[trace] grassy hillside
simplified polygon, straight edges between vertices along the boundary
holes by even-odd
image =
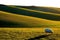
[[[38,8],[37,7],[34,7],[32,8],[32,7],[26,7],[26,8],[21,6],[21,7],[19,6],[19,7],[16,7],[16,6],[6,6],[6,5],[0,5],[0,26],[3,27],[5,26],[5,27],[12,27],[13,26],[13,27],[23,27],[24,28],[24,27],[31,27],[32,28],[32,27],[60,27],[60,14],[58,14],[58,12],[57,13],[55,13],[56,11],[54,13],[54,9],[53,12],[48,10],[50,8],[42,8],[40,7],[40,9],[42,9],[41,11],[40,10],[37,10],[39,7]],[[46,9],[47,11],[44,11]],[[45,9],[43,10],[43,9]],[[33,8],[34,8],[34,9]]]
[[[51,8],[49,7],[42,7],[30,6],[25,7],[27,6],[15,6],[17,7],[28,8],[29,9],[36,10],[40,11],[49,12],[60,14],[60,11],[56,10],[55,9],[59,9],[60,10],[59,8],[54,8],[53,10],[52,6]]]
[[[28,39],[37,37],[42,35],[46,35],[45,31],[44,33],[45,28],[0,28],[0,40],[28,40]],[[53,40],[55,39],[56,40],[60,40],[60,31],[59,33],[60,29],[60,28],[49,28],[53,30],[53,34],[52,34],[49,36],[38,39],[36,40],[50,40],[48,39]]]
[[[0,11],[0,18],[1,16],[0,21],[1,19],[0,24],[1,24],[0,26],[2,26],[2,25],[5,26],[10,26],[11,24],[11,26],[24,27],[59,27],[60,25],[60,21],[56,21],[48,20],[40,18],[33,17],[22,15],[15,14],[6,12]],[[9,23],[9,24],[8,25],[8,23]]]
[[[32,11],[30,10],[27,11],[27,9],[14,7],[8,6],[3,5],[5,6],[0,6],[0,10],[3,11],[10,12],[15,14],[19,14],[29,16],[41,18],[51,20],[60,21],[60,16],[52,15],[50,13],[48,14],[47,12],[47,14],[44,12],[32,12],[33,10]]]

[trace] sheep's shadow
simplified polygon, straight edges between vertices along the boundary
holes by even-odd
[[[28,39],[29,40],[41,40],[41,38],[45,38],[49,40],[57,40],[54,38],[49,38],[47,37],[51,35],[40,35],[40,36]]]

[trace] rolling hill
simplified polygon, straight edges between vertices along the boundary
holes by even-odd
[[[48,7],[44,7],[32,6],[26,6],[28,7],[24,6],[15,6],[17,7],[28,8],[29,9],[36,10],[40,11],[49,12],[60,14],[60,11],[56,10],[59,9],[60,10],[59,8],[55,8],[51,7],[52,8]],[[13,5],[12,4],[12,6],[13,6]]]
[[[54,9],[53,8],[47,8],[47,7],[34,7],[34,6],[14,6],[14,5],[0,5],[0,27],[12,27],[13,26],[13,27],[22,27],[22,28],[27,28],[28,27],[28,28],[37,28],[37,27],[60,27],[60,14],[59,14],[60,12],[58,10],[54,10],[58,8],[54,8]],[[53,9],[53,10],[52,9]]]

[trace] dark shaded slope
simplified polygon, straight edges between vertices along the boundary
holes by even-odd
[[[0,11],[4,11],[14,13],[14,14],[18,14],[30,16],[41,18],[51,20],[60,21],[60,16],[53,15],[49,14],[45,14],[41,13],[33,12],[28,11],[16,8],[9,7],[5,5],[0,5]]]
[[[31,7],[27,6],[15,6],[17,7],[21,7],[30,9],[35,10],[47,12],[50,12],[60,14],[60,11],[55,10],[47,8],[48,7],[41,7],[29,6]]]
[[[0,27],[8,27],[12,28],[17,27],[15,28],[19,27],[23,27],[21,28],[25,27],[29,26],[23,23],[18,23],[12,22],[1,20],[0,21]]]

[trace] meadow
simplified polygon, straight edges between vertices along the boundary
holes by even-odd
[[[0,5],[0,27],[14,27],[18,28],[16,27],[23,28],[35,28],[48,27],[54,27],[55,28],[56,27],[60,27],[60,13],[59,8],[46,7],[42,7],[30,6],[23,6],[9,5]]]
[[[46,35],[45,30],[45,28],[0,28],[0,40],[28,40],[32,38],[38,37],[42,35]],[[48,28],[51,29],[53,32],[53,34],[46,37],[41,38],[39,39],[35,39],[38,40],[60,40],[60,31],[59,33],[60,29],[60,28]],[[33,40],[35,40],[34,38]]]

